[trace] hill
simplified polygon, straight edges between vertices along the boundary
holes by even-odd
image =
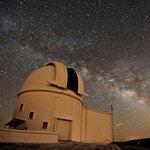
[[[34,149],[39,150],[121,150],[117,145],[113,144],[107,144],[103,145],[97,144],[78,143],[79,142],[60,142],[57,144],[31,144],[15,143],[0,143],[0,149],[5,150],[34,150]]]
[[[147,139],[140,139],[132,140],[124,142],[115,142],[113,143],[117,145],[123,150],[150,150],[150,138],[145,138]]]

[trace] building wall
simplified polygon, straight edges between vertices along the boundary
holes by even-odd
[[[82,132],[81,141],[86,142],[93,142],[110,143],[112,141],[111,120],[110,115],[108,113],[98,112],[85,108],[83,108],[82,121]]]
[[[52,132],[36,131],[32,131],[20,130],[4,129],[0,129],[0,142],[13,143],[56,143],[58,142],[58,138],[56,133]]]
[[[80,99],[74,97],[72,91],[72,95],[68,95],[50,92],[47,92],[33,91],[31,92],[27,92],[20,95],[19,98],[15,111],[13,118],[17,118],[21,119],[26,120],[25,128],[26,125],[28,130],[43,130],[42,127],[43,122],[48,122],[47,130],[53,132],[59,132],[58,137],[61,141],[62,137],[67,138],[72,141],[93,142],[108,142],[108,143],[112,141],[111,128],[111,119],[109,113],[97,112],[83,107],[82,101],[80,101]],[[29,119],[29,114],[30,112],[34,112],[34,114],[33,119]],[[23,104],[23,110],[19,112],[20,105]],[[65,131],[68,135],[68,137],[65,137]],[[68,130],[64,131],[65,129],[65,125]]]
[[[66,96],[60,97],[62,96],[58,97],[57,98],[55,101],[54,117],[56,118],[55,121],[55,128],[57,123],[57,118],[60,119],[68,120],[69,121],[70,119],[71,123],[70,132],[71,136],[70,134],[71,139],[69,140],[76,141],[80,141],[81,131],[81,127],[82,111],[82,103],[80,101],[73,98],[71,98]]]
[[[63,120],[69,121],[70,123],[70,128],[68,140],[76,141],[80,141],[81,131],[81,126],[82,104],[83,106],[81,99],[78,98],[74,96],[74,92],[70,91],[69,95],[55,92],[45,91],[29,91],[31,92],[26,92],[21,94],[19,97],[13,117],[14,118],[25,120],[26,122],[25,126],[21,129],[25,129],[26,126],[28,130],[43,130],[42,127],[43,122],[48,122],[47,130],[53,132],[57,132],[58,127],[58,121]],[[29,116],[30,112],[34,112],[33,119],[29,119]],[[23,105],[22,111],[20,111],[20,107],[22,103]],[[20,129],[20,128],[21,127],[17,128]]]
[[[28,92],[21,95],[20,96],[16,106],[15,111],[13,117],[14,118],[18,118],[26,121],[26,126],[28,130],[40,130],[42,129],[42,125],[44,121],[48,122],[48,126],[47,129],[50,130],[50,126],[52,118],[53,102],[55,97],[52,94],[49,98],[46,92]],[[34,112],[33,119],[29,119],[29,116],[30,112]],[[23,104],[23,108],[21,112],[19,109],[21,104]]]

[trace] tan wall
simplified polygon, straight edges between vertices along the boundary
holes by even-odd
[[[58,138],[56,133],[49,132],[33,131],[17,130],[5,129],[1,129],[0,132],[0,142],[17,143],[56,143],[58,142]]]
[[[69,121],[70,125],[70,131],[66,131],[70,133],[69,140],[73,141],[94,142],[110,142],[111,140],[111,122],[110,115],[107,114],[109,113],[102,113],[94,111],[89,109],[83,108],[82,102],[78,99],[70,95],[70,96],[63,94],[48,92],[33,91],[31,92],[27,92],[20,95],[15,111],[14,115],[13,117],[21,119],[26,120],[26,125],[28,128],[28,130],[42,130],[42,125],[43,121],[47,121],[48,122],[48,126],[47,130],[53,132],[57,132],[57,126],[58,120],[62,119],[66,121]],[[32,110],[35,113],[33,119],[28,119],[29,115],[29,114]],[[24,106],[23,111],[19,111],[20,104],[24,104]]]
[[[40,130],[42,129],[42,125],[43,121],[46,121],[50,123],[48,123],[48,127],[47,129],[51,131],[50,128],[50,126],[52,118],[53,102],[55,98],[55,97],[52,96],[54,95],[48,96],[48,92],[28,92],[21,95],[20,96],[18,101],[16,107],[13,117],[16,118],[22,119],[26,121],[26,125],[28,130]],[[34,112],[34,114],[33,119],[29,119],[29,114],[30,112]],[[19,111],[20,105],[21,104],[23,104],[23,110],[21,111]]]
[[[57,118],[69,120],[72,122],[71,125],[70,133],[71,135],[71,140],[74,141],[80,141],[81,131],[81,122],[82,116],[81,118],[82,114],[82,103],[79,101],[75,99],[65,96],[61,97],[58,97],[55,102],[54,117]],[[55,123],[56,125],[56,121],[55,119]]]
[[[70,96],[65,94],[61,94],[52,92],[45,91],[39,92],[41,91],[32,91],[30,92],[22,93],[19,97],[13,117],[13,118],[17,118],[21,119],[26,120],[26,125],[28,130],[41,130],[43,121],[47,121],[48,122],[48,126],[47,130],[52,131],[52,132],[56,130],[57,118],[60,119],[70,120],[71,122],[70,135],[70,140],[75,141],[80,141],[81,131],[81,122],[82,116],[81,118],[82,112],[82,101],[72,95],[76,95],[72,92],[71,91]],[[34,111],[34,115],[33,119],[29,119],[29,113]],[[20,105],[23,104],[24,106],[23,110],[19,112]]]
[[[83,109],[82,130],[82,134],[81,138],[83,142],[95,142],[110,143],[112,141],[111,120],[110,115],[106,113],[97,112],[86,108]]]

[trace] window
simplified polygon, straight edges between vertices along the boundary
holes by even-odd
[[[43,122],[42,129],[47,129],[48,123],[49,122]]]
[[[29,117],[29,119],[33,119],[34,112],[30,112]]]
[[[23,109],[23,103],[22,105],[21,103],[20,108],[19,110],[22,111]]]

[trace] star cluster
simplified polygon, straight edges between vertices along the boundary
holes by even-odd
[[[114,126],[116,139],[124,139],[130,136],[135,136],[148,137],[150,134],[150,93],[150,31],[150,2],[147,0],[130,0],[126,1],[120,0],[94,0],[92,1],[88,0],[84,1],[78,0],[49,0],[45,1],[39,0],[16,0],[8,1],[0,0],[0,86],[0,120],[1,126],[10,119],[14,109],[18,93],[25,79],[33,70],[42,66],[52,60],[56,60],[64,62],[68,67],[72,67],[82,75],[85,83],[85,89],[90,96],[83,99],[86,106],[93,108],[99,111],[111,112],[110,106],[113,105],[114,109]]]

